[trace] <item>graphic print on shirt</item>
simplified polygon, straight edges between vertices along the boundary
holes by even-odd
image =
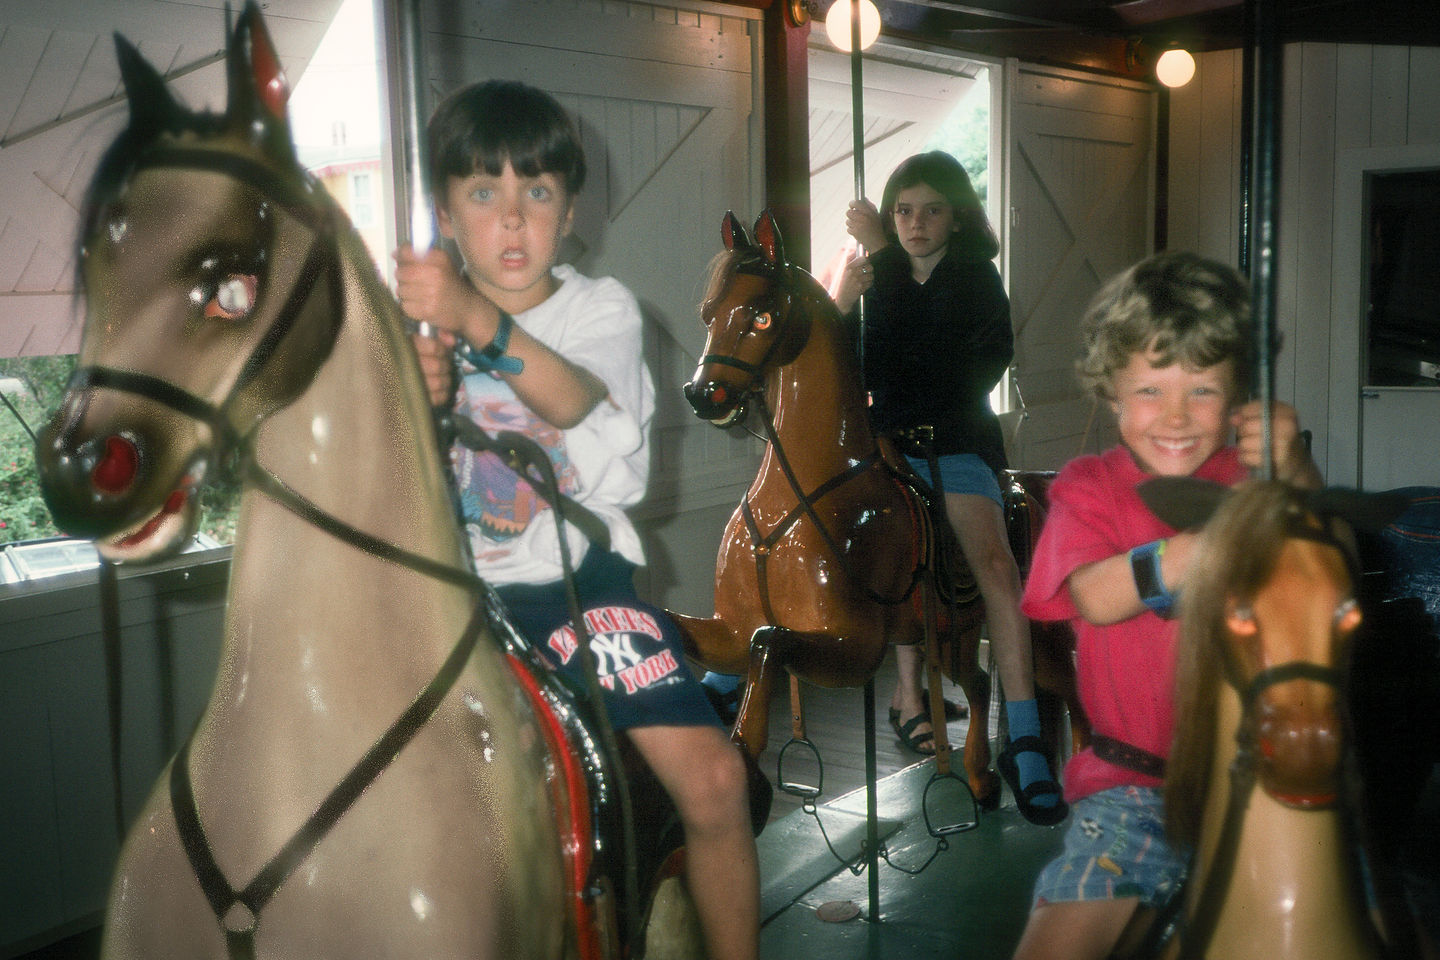
[[[457,447],[451,453],[462,512],[467,524],[478,526],[485,537],[491,541],[503,542],[523,533],[534,517],[547,507],[529,483],[519,477],[492,452],[477,453]],[[457,396],[460,409],[489,434],[508,431],[526,435],[541,445],[553,466],[561,492],[573,496],[578,485],[577,474],[566,453],[563,432],[544,421],[518,400],[509,385],[486,374],[473,373],[464,377]]]
[[[661,628],[652,615],[634,607],[614,605],[591,608],[583,613],[591,637],[591,649],[596,661],[596,671],[600,684],[609,690],[619,689],[628,695],[654,687],[681,682],[680,665],[672,652],[664,643]],[[568,664],[578,649],[578,640],[572,625],[566,624],[551,633],[546,645],[562,664]]]

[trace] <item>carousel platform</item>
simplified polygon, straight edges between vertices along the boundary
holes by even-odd
[[[836,851],[853,865],[865,834],[865,788],[808,811],[795,811],[768,826],[759,841],[763,888],[761,954],[767,960],[822,956],[839,960],[914,960],[963,956],[969,960],[1002,960],[1009,958],[1025,924],[1034,875],[1060,847],[1063,827],[1042,828],[1026,823],[1009,801],[995,811],[981,813],[976,828],[944,838],[943,846],[928,830],[920,802],[934,769],[933,761],[912,765],[879,783],[880,835],[884,858],[877,864],[877,912],[871,907],[869,867],[860,863],[858,873],[836,859]],[[937,802],[932,789],[931,806],[954,812],[960,804],[949,794]]]
[[[840,960],[919,960],[962,956],[970,960],[1003,960],[1010,956],[1026,921],[1034,876],[1060,847],[1064,827],[1035,827],[1022,818],[1006,788],[1000,808],[979,814],[977,827],[938,839],[930,833],[973,818],[968,791],[957,782],[935,778],[936,764],[903,749],[887,722],[888,699],[894,683],[893,661],[888,657],[876,678],[877,829],[881,852],[873,888],[869,868],[862,859],[867,803],[864,775],[863,689],[804,689],[806,729],[823,765],[822,793],[811,805],[777,790],[771,821],[758,839],[762,881],[761,957],[767,960],[824,957]],[[790,735],[788,691],[773,704],[770,747],[760,761],[773,784],[782,779],[815,785],[814,771],[801,765],[808,753],[787,752],[783,773],[777,771],[777,757]],[[946,726],[952,745],[963,742],[968,720],[955,720]],[[946,683],[945,696],[963,701],[957,689]]]
[[[1065,825],[1047,828],[1031,825],[1020,816],[1007,789],[997,810],[981,813],[976,828],[946,837],[941,851],[927,829],[926,809],[934,826],[957,823],[970,815],[966,791],[944,781],[931,788],[928,804],[924,797],[936,765],[905,750],[889,728],[886,712],[894,680],[893,660],[887,658],[876,678],[877,833],[885,855],[874,872],[876,912],[871,906],[871,873],[859,863],[866,831],[866,805],[862,690],[804,688],[806,730],[824,769],[804,762],[809,753],[787,753],[784,779],[822,786],[821,794],[810,804],[777,790],[770,820],[758,840],[762,880],[762,960],[892,960],[964,957],[968,960],[1006,960],[1011,954],[1025,923],[1034,875],[1060,847]],[[1432,889],[1439,855],[1440,770],[1437,766],[1423,804],[1428,830],[1414,839],[1432,852],[1426,859],[1428,908],[1440,912],[1440,891]],[[780,779],[776,761],[790,735],[788,690],[778,690],[772,708],[771,739],[760,765],[774,784]],[[99,930],[89,930],[25,956],[22,960],[97,960]],[[957,720],[946,725],[952,743],[962,743],[969,721]],[[946,683],[945,696],[956,700],[960,692]]]

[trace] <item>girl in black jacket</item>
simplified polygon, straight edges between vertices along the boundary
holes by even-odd
[[[876,431],[902,437],[920,427],[930,427],[948,515],[986,603],[990,637],[1006,700],[1011,742],[996,762],[1027,819],[1044,825],[1059,822],[1067,812],[1043,746],[1035,700],[1029,626],[1019,609],[1021,582],[1005,528],[997,473],[1006,466],[1002,434],[988,397],[1014,357],[1008,299],[993,261],[1000,246],[963,166],[946,153],[935,151],[910,157],[896,168],[887,182],[879,211],[868,201],[851,202],[846,227],[865,252],[847,263],[836,290],[837,306],[849,313],[864,294],[864,377],[871,396],[871,419]],[[934,753],[934,733],[923,709],[920,651],[897,646],[898,682],[889,713],[899,739],[919,753]],[[923,451],[901,445],[918,475],[929,483],[932,475]]]

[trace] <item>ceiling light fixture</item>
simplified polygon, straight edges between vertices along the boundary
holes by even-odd
[[[1196,64],[1192,55],[1184,49],[1177,48],[1167,50],[1156,60],[1155,71],[1157,79],[1166,86],[1172,88],[1179,88],[1190,82],[1196,71]]]
[[[832,44],[841,51],[847,52],[851,51],[851,12],[857,0],[837,0],[831,6],[826,16],[825,23],[826,32]],[[880,14],[873,0],[858,0],[860,11],[860,48],[864,50],[871,46],[879,36],[881,24]]]

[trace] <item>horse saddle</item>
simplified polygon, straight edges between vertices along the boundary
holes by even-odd
[[[586,691],[573,689],[561,674],[549,669],[526,639],[498,613],[499,601],[490,594],[490,626],[506,650],[512,671],[527,692],[552,750],[565,753],[555,760],[556,775],[571,812],[586,811],[580,818],[588,828],[586,836],[572,835],[583,826],[557,811],[557,828],[571,834],[572,850],[586,850],[591,856],[580,887],[570,893],[590,901],[602,940],[613,938],[629,949],[627,955],[643,955],[643,945],[630,942],[630,936],[644,936],[637,920],[647,910],[660,882],[683,867],[684,833],[670,796],[628,737],[614,737],[614,753],[605,747],[603,708]],[[752,830],[757,836],[768,820],[774,790],[750,753],[736,745],[746,764]]]

